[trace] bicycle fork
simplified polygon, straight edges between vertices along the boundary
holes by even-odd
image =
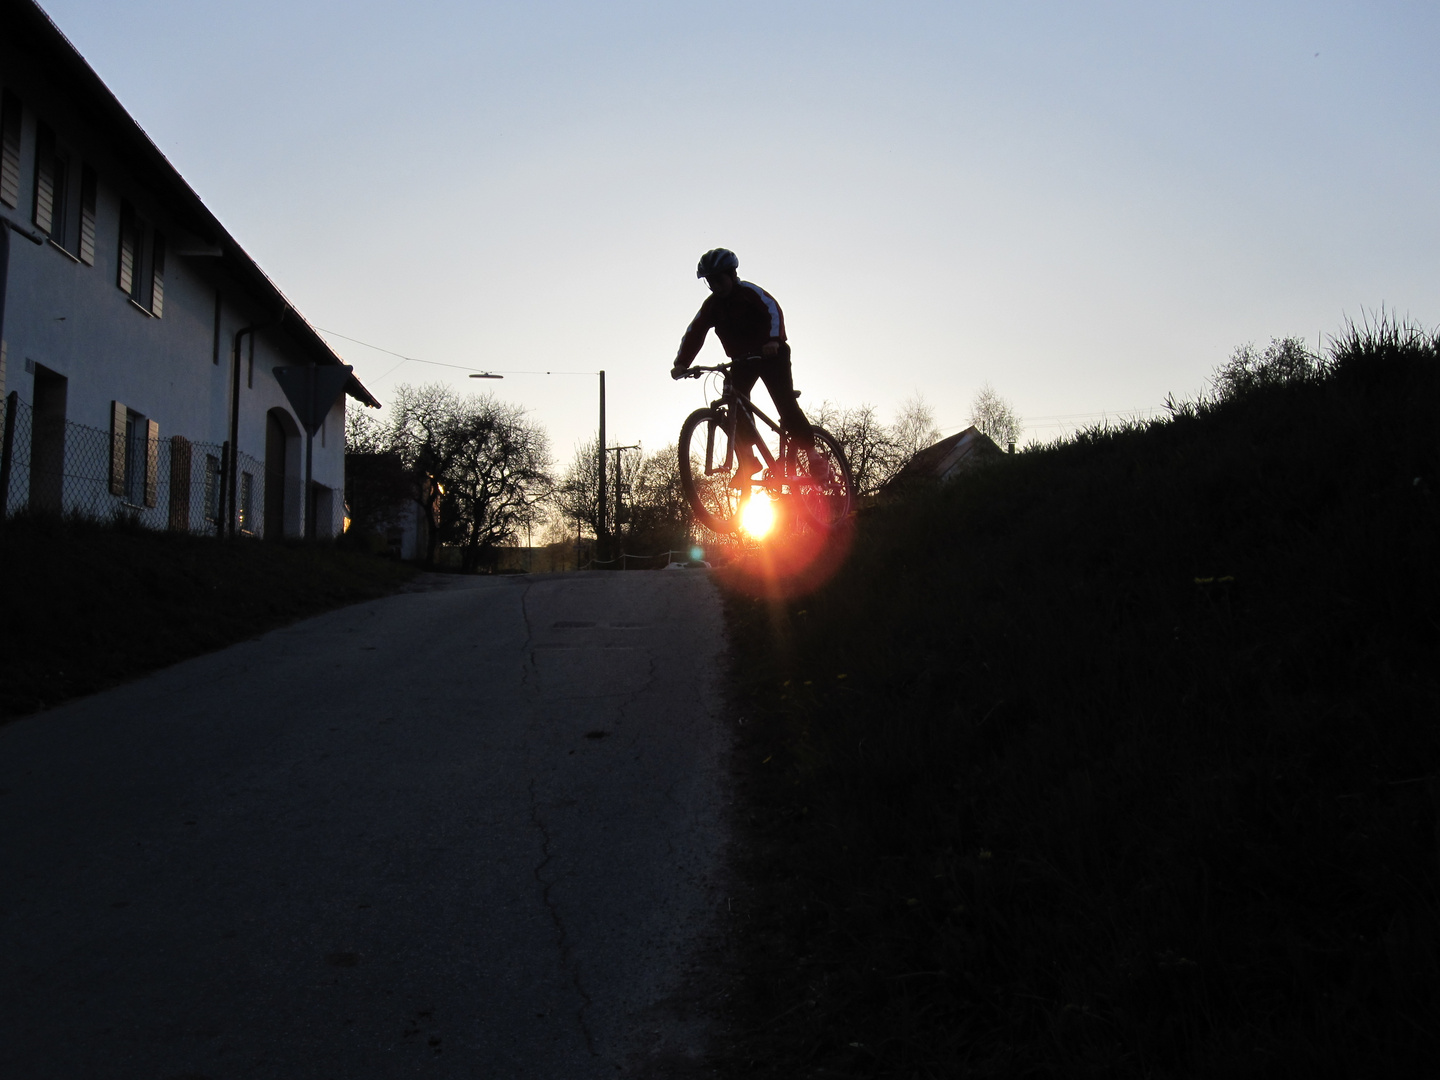
[[[725,460],[719,468],[728,474],[734,468],[735,445],[734,441],[736,421],[734,410],[726,410],[726,444]],[[706,428],[706,446],[705,469],[706,475],[713,475],[717,470],[714,463],[714,439],[718,424],[709,424]]]

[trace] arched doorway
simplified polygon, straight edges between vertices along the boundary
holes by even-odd
[[[300,455],[296,452],[299,441],[299,426],[285,409],[277,407],[267,411],[266,423],[264,522],[264,540],[283,540],[286,536],[298,533],[298,519],[294,505],[298,500],[299,482]]]

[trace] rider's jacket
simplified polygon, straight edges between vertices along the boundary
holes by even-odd
[[[726,354],[733,359],[757,354],[762,346],[771,340],[786,341],[783,313],[774,298],[760,287],[749,282],[741,281],[725,297],[713,293],[705,301],[683,336],[676,359],[676,366],[688,367],[700,350],[709,329],[714,328]]]

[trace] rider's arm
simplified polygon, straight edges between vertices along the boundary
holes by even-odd
[[[676,372],[686,370],[691,364],[703,345],[707,333],[714,326],[714,319],[707,302],[701,308],[683,335],[678,351],[671,369]]]

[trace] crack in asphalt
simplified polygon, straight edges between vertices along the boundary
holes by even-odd
[[[571,961],[570,946],[564,921],[550,895],[554,882],[546,879],[543,872],[551,860],[549,831],[540,815],[535,781],[532,777],[529,783],[532,825],[539,831],[542,839],[541,849],[543,857],[534,869],[534,875],[542,890],[542,901],[549,913],[556,932],[556,943],[562,970],[570,977],[571,983],[582,1002],[575,1015],[588,1051],[593,1056],[598,1056],[591,1031],[587,1022],[586,1013],[592,1003],[591,997],[585,990]]]
[[[534,583],[526,580],[520,599],[520,610],[525,630],[525,638],[521,646],[525,659],[522,665],[521,681],[522,687],[531,687],[538,695],[539,689],[539,673],[533,644],[534,638],[534,631],[528,607],[529,596]],[[534,683],[532,687],[531,680],[532,672],[534,676]]]
[[[628,710],[637,700],[654,686],[657,680],[657,666],[658,658],[654,651],[650,651],[647,656],[647,673],[643,684],[626,695],[617,707],[617,719],[622,720],[628,719]],[[632,749],[636,748],[643,732],[636,730],[626,747]]]
[[[531,824],[540,833],[542,858],[533,869],[533,874],[541,889],[542,902],[550,917],[554,929],[561,970],[567,975],[580,1002],[575,1016],[587,1049],[592,1057],[599,1057],[586,1015],[592,1004],[592,999],[582,984],[578,973],[572,961],[570,940],[563,917],[551,894],[555,881],[547,878],[545,871],[554,856],[551,850],[551,836],[547,825],[540,812],[536,778],[532,776],[528,783],[530,802]],[[540,674],[534,644],[534,627],[528,607],[532,582],[526,582],[521,598],[520,608],[525,630],[525,639],[521,646],[525,656],[522,668],[522,686],[531,689],[537,700],[541,697]]]

